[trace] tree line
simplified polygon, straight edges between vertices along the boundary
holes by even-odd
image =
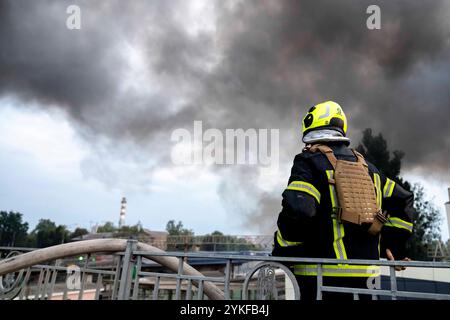
[[[167,243],[167,251],[190,251],[194,248],[200,251],[257,251],[262,249],[257,245],[242,238],[237,236],[227,235],[217,230],[212,232],[212,233],[196,237],[194,231],[183,227],[183,223],[181,221],[175,222],[175,220],[170,220],[165,227],[168,234]]]
[[[20,247],[41,248],[66,243],[90,233],[86,228],[77,227],[74,231],[70,231],[65,225],[58,225],[54,222],[48,219],[40,219],[35,228],[29,232],[29,226],[28,222],[23,221],[23,216],[20,212],[12,212],[0,211],[0,246],[13,247]],[[143,228],[139,223],[133,226],[124,226],[120,228],[115,227],[112,222],[106,222],[105,224],[98,227],[96,233],[112,233],[112,237],[125,237],[136,236],[142,233]]]
[[[65,225],[56,225],[56,223],[48,219],[40,219],[35,228],[29,233],[29,223],[24,221],[22,213],[10,211],[11,212],[1,211],[0,214],[0,246],[30,247],[37,248],[41,248],[68,242],[72,238],[89,233],[85,228],[76,228],[73,232],[69,231]]]
[[[56,225],[56,223],[48,219],[41,219],[33,230],[29,232],[29,223],[23,221],[23,215],[18,212],[12,212],[0,211],[0,246],[11,247],[19,247],[42,248],[65,243],[70,241],[82,239],[83,236],[89,233],[87,229],[78,227],[73,231],[68,230],[65,225]],[[167,243],[167,250],[171,251],[184,250],[192,250],[194,246],[198,246],[198,249],[203,251],[252,250],[257,250],[256,246],[248,242],[244,239],[233,236],[225,235],[219,231],[215,231],[210,234],[195,237],[194,231],[184,228],[181,220],[177,223],[173,220],[169,220],[166,226],[166,230],[168,234]],[[142,225],[139,223],[132,226],[123,226],[119,228],[115,226],[111,221],[96,227],[96,233],[110,233],[111,237],[120,238],[132,238],[139,239],[144,232]]]

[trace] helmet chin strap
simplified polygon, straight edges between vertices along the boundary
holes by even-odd
[[[339,132],[335,130],[327,129],[322,129],[320,130],[315,130],[308,133],[302,139],[304,143],[309,144],[321,142],[340,142],[338,141],[350,143],[350,139],[346,137],[345,137]]]

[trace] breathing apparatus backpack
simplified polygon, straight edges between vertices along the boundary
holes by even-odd
[[[335,210],[338,221],[360,225],[365,224],[370,224],[368,231],[370,234],[375,235],[379,233],[382,227],[387,220],[377,202],[376,190],[372,180],[369,174],[368,166],[363,156],[358,152],[353,149],[352,150],[358,161],[354,162],[343,160],[338,160],[329,146],[317,144],[310,147],[308,151],[315,152],[319,151],[327,157],[334,170],[334,177],[328,177],[329,184],[334,185],[337,196],[337,201]]]

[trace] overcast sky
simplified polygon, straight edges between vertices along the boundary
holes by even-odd
[[[420,182],[443,214],[450,180],[450,107],[450,7],[447,1],[272,1],[268,0],[224,1],[135,1],[125,6],[123,1],[0,1],[0,209],[21,211],[33,227],[40,218],[48,218],[72,228],[89,226],[106,221],[118,222],[121,196],[126,196],[129,204],[127,224],[141,223],[150,229],[162,230],[169,219],[182,220],[185,226],[200,234],[218,230],[233,234],[271,234],[280,208],[281,194],[288,178],[293,158],[302,148],[299,121],[310,105],[331,99],[341,104],[349,120],[349,135],[355,147],[363,129],[369,127],[385,136],[390,148],[405,151],[402,175],[414,182]],[[176,166],[170,158],[174,145],[170,135],[177,128],[192,130],[194,120],[202,120],[205,128],[280,129],[280,167],[276,172],[267,172],[257,165],[206,165]],[[67,8],[71,3],[81,7],[81,31],[66,28]],[[381,7],[381,30],[368,30],[366,9],[372,3]],[[448,231],[443,227],[443,238],[448,238]]]

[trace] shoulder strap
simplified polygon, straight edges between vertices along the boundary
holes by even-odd
[[[332,166],[334,170],[336,169],[337,161],[332,149],[328,146],[319,144],[315,144],[309,148],[309,151],[314,152],[312,153],[319,151],[326,156],[328,160]]]
[[[367,168],[368,168],[368,166],[364,158],[361,153],[360,153],[354,149],[351,149],[355,156],[356,156],[357,160],[357,162],[361,163],[361,164]]]

